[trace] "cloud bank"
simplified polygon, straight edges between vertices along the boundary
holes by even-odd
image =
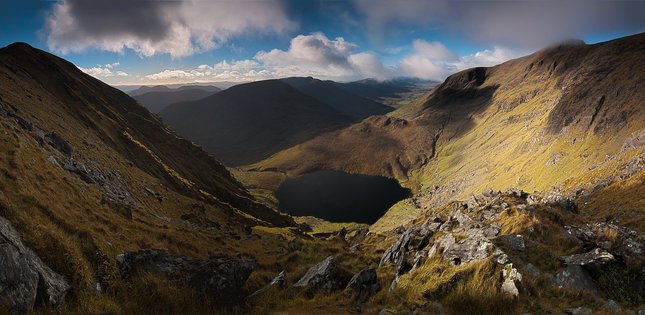
[[[184,70],[170,69],[144,76],[148,80],[163,82],[171,82],[179,80],[200,81],[250,81],[293,76],[310,76],[318,78],[344,81],[365,78],[372,78],[383,80],[398,77],[413,77],[432,80],[442,80],[454,72],[477,66],[491,66],[522,55],[527,52],[500,47],[495,47],[491,50],[483,50],[467,56],[460,57],[441,43],[417,39],[412,42],[410,52],[393,65],[384,65],[375,53],[367,51],[357,51],[359,46],[340,37],[331,40],[320,32],[308,35],[299,35],[293,38],[288,49],[284,50],[276,49],[258,52],[253,59],[241,60],[229,62],[223,61],[214,65],[201,65],[194,69]]]
[[[211,1],[189,0],[161,1],[141,0],[59,0],[45,22],[48,48],[61,53],[78,52],[91,48],[113,52],[122,52],[126,49],[131,49],[143,56],[168,53],[174,58],[185,56],[215,48],[235,36],[252,32],[261,33],[281,34],[295,28],[295,24],[286,16],[285,9],[279,0],[246,1]]]
[[[582,38],[591,33],[633,33],[645,30],[645,20],[642,15],[645,10],[645,1],[615,0],[525,0],[491,1],[417,0],[352,0],[357,13],[362,19],[366,32],[373,37],[386,37],[392,35],[387,33],[409,27],[446,33],[483,43],[496,43],[532,49],[539,48],[557,41],[574,38]]]

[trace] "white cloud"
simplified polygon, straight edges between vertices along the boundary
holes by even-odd
[[[358,48],[356,44],[348,42],[342,38],[330,39],[320,33],[315,34],[295,36],[287,50],[274,49],[268,52],[259,51],[253,59],[230,61],[222,61],[213,65],[202,64],[192,69],[170,69],[145,76],[144,79],[164,83],[176,82],[251,81],[294,76],[310,76],[322,79],[343,80],[351,80],[365,78],[372,78],[383,80],[400,76],[405,76],[425,79],[440,80],[457,71],[476,66],[491,66],[522,55],[524,52],[496,46],[491,50],[483,50],[467,56],[460,57],[441,43],[415,40],[411,43],[411,52],[392,66],[386,66],[374,52],[355,52]]]
[[[424,79],[441,80],[453,73],[473,67],[484,66],[492,66],[526,54],[526,51],[510,49],[496,46],[493,50],[483,50],[470,55],[460,57],[442,44],[438,42],[429,42],[422,40],[414,40],[412,47],[412,52],[399,61],[398,65],[399,75],[415,77]]]
[[[77,52],[92,48],[113,52],[122,52],[126,49],[131,49],[144,56],[167,53],[175,58],[213,49],[226,42],[232,37],[253,32],[257,34],[282,34],[297,27],[290,21],[280,0],[244,1],[212,1],[190,0],[162,1],[98,0],[58,0],[46,21],[47,44],[49,48],[62,53]]]
[[[284,50],[274,49],[268,52],[261,51],[256,54],[255,59],[259,60],[265,65],[271,67],[296,67],[311,73],[315,73],[321,76],[340,77],[352,75],[352,69],[348,59],[353,51],[358,47],[354,44],[346,41],[341,37],[331,40],[321,33],[315,33],[310,35],[299,35],[292,39],[288,50]]]
[[[114,68],[118,67],[121,64],[118,62],[114,62],[116,63],[106,64],[102,66],[100,64],[90,68],[86,68],[77,66],[80,70],[88,74],[97,78],[107,78],[115,76],[115,75],[121,77],[129,76],[129,74],[123,71],[119,71],[113,72]]]

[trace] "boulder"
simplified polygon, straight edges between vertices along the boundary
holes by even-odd
[[[378,282],[377,271],[373,268],[367,268],[360,271],[353,276],[350,280],[346,288],[346,290],[352,291],[356,299],[361,301],[365,301],[371,296],[380,290],[380,283]]]
[[[486,259],[491,254],[492,243],[484,236],[482,231],[477,229],[473,229],[466,232],[466,238],[458,241],[457,242],[452,234],[445,234],[436,241],[441,249],[443,247],[442,258],[449,261],[454,265],[458,265],[475,260]]]
[[[297,288],[305,288],[312,291],[320,291],[328,293],[341,289],[346,287],[349,278],[347,274],[338,267],[334,256],[328,256],[325,260],[310,268],[303,277],[298,280],[293,286]]]
[[[0,216],[0,306],[8,307],[12,314],[27,314],[36,306],[43,304],[57,305],[63,302],[70,285],[65,278],[52,270],[30,249],[24,245],[20,236],[11,223],[4,218]]]
[[[498,240],[507,245],[511,250],[518,251],[524,251],[525,249],[525,245],[523,236],[518,234],[519,235],[505,235],[498,237]]]
[[[594,281],[587,273],[582,267],[575,265],[569,265],[559,272],[555,274],[552,280],[555,286],[561,289],[566,289],[579,290],[586,291],[592,294],[599,296],[600,292],[596,285]]]
[[[522,278],[522,276],[512,264],[507,264],[502,271],[502,276],[504,280],[501,287],[501,291],[506,295],[513,297],[517,297],[519,296]]]
[[[254,261],[238,260],[224,255],[212,256],[205,260],[181,256],[169,255],[165,251],[157,249],[142,249],[138,251],[126,252],[117,257],[117,264],[122,278],[127,279],[134,275],[138,270],[144,270],[162,275],[176,283],[189,286],[201,293],[216,295],[228,299],[241,297],[242,288],[255,266]]]
[[[566,265],[575,265],[582,266],[588,268],[592,270],[598,270],[604,265],[611,263],[615,261],[615,257],[610,253],[600,248],[596,248],[586,253],[570,255],[571,256],[564,256],[560,258]]]

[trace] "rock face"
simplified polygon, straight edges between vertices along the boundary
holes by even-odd
[[[338,267],[334,256],[328,256],[325,260],[310,268],[303,277],[294,284],[294,287],[305,288],[313,291],[332,292],[344,288],[347,283],[348,275]]]
[[[13,314],[26,314],[39,304],[46,303],[53,305],[62,303],[70,286],[64,277],[58,274],[45,265],[35,253],[24,245],[18,233],[9,221],[4,218],[0,217],[0,305],[7,305]]]
[[[353,276],[350,280],[345,290],[351,290],[355,296],[356,300],[365,301],[371,296],[380,290],[380,284],[379,284],[376,270],[373,268],[367,268],[362,270]]]
[[[200,293],[213,294],[228,298],[239,298],[242,288],[255,266],[255,262],[236,260],[226,256],[212,256],[205,260],[186,257],[169,255],[165,251],[156,249],[144,249],[137,251],[124,253],[117,257],[117,262],[122,278],[126,279],[132,276],[139,268],[160,274],[177,283],[190,286]]]

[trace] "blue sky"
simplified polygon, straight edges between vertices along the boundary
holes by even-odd
[[[2,0],[0,4],[0,46],[21,40],[69,60],[85,71],[110,84],[157,84],[226,81],[246,81],[288,76],[308,76],[345,81],[370,77],[381,79],[403,76],[440,80],[451,73],[473,66],[490,66],[531,52],[560,40],[578,38],[593,43],[645,31],[645,1],[579,0],[526,0],[522,1],[456,0],[93,0]]]

